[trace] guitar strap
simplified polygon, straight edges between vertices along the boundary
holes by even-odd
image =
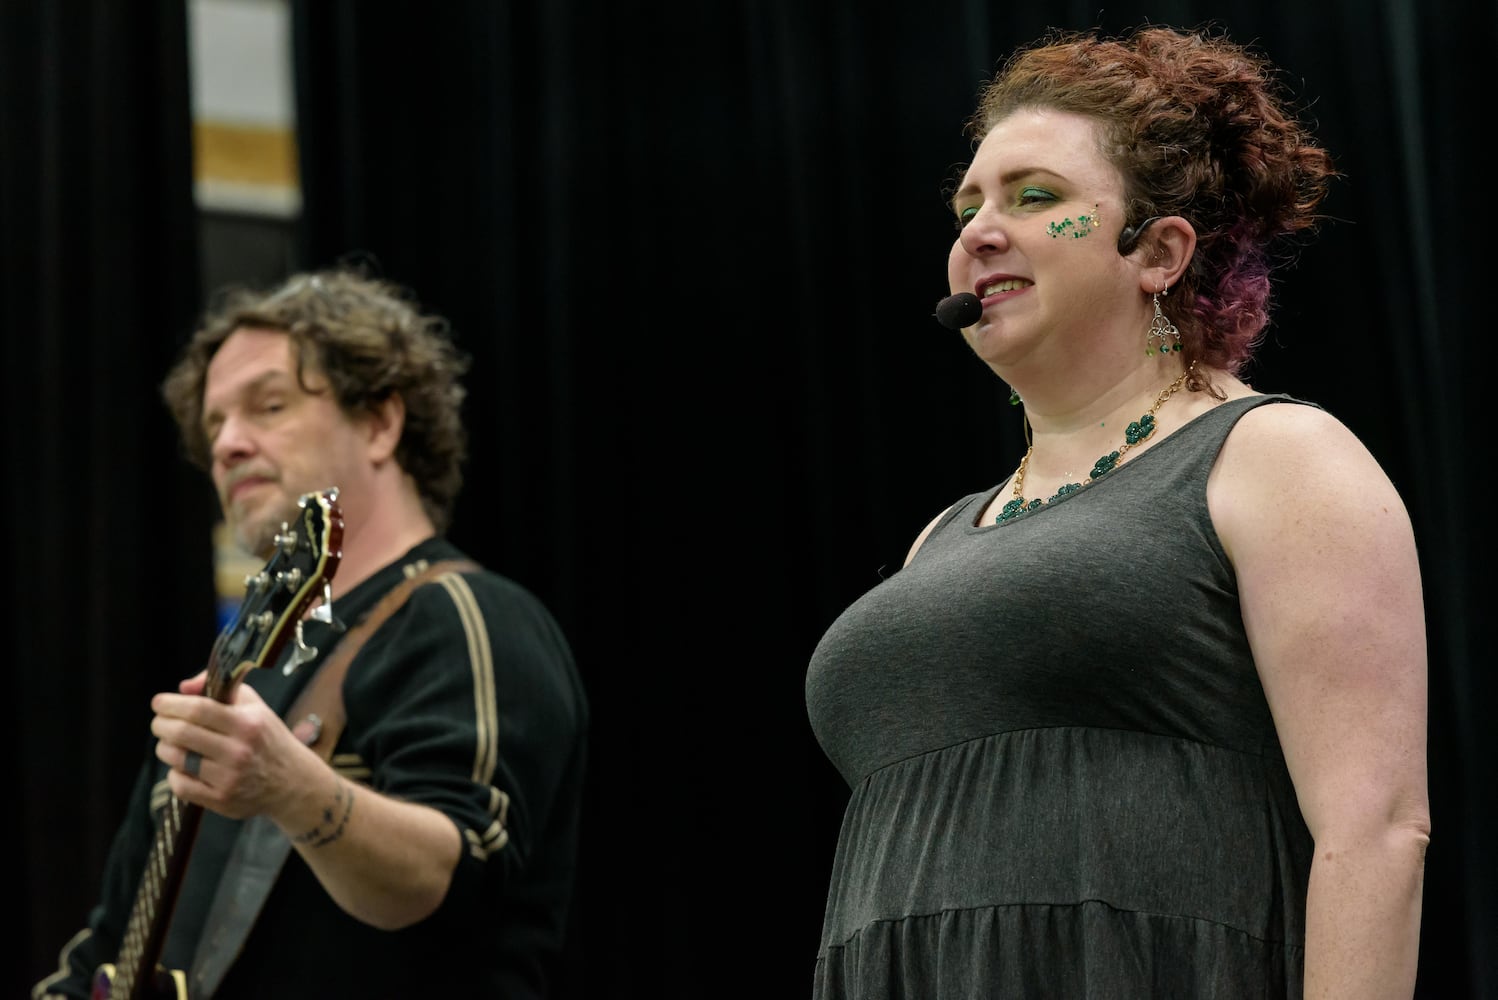
[[[205,921],[190,969],[188,995],[196,1000],[211,998],[240,951],[290,851],[290,840],[268,818],[259,815],[243,822]],[[408,576],[382,598],[369,614],[340,640],[286,715],[298,737],[329,762],[347,719],[341,687],[351,661],[370,636],[395,612],[416,587],[447,572],[476,570],[477,565],[462,559],[435,562]]]

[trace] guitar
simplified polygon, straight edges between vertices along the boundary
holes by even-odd
[[[246,579],[246,593],[234,620],[219,633],[210,656],[204,695],[227,704],[248,670],[274,665],[288,638],[295,635],[301,650],[301,620],[334,575],[342,554],[343,522],[336,489],[302,495],[295,523],[283,523],[270,559],[259,573]],[[185,972],[163,968],[160,963],[166,933],[204,808],[170,794],[127,922],[116,963],[101,965],[94,976],[92,1000],[187,999]]]

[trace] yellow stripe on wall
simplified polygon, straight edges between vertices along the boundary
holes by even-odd
[[[233,124],[199,120],[194,125],[195,179],[199,182],[222,182],[263,186],[284,189],[296,189],[299,185],[296,141],[293,129],[283,127]]]

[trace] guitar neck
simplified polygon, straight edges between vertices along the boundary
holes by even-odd
[[[260,572],[246,580],[246,593],[234,621],[220,633],[210,658],[203,694],[222,703],[229,703],[241,678],[251,669],[270,666],[293,634],[301,644],[300,621],[333,575],[341,558],[343,524],[336,488],[301,497],[295,521],[284,523],[269,560]],[[107,974],[109,1000],[141,1000],[154,995],[166,937],[204,809],[169,794],[125,929],[112,972]]]
[[[169,796],[122,940],[110,995],[111,1000],[138,1000],[152,995],[157,970],[165,943],[166,934],[198,827],[202,821],[203,807]]]
[[[180,799],[169,792],[120,946],[108,1000],[143,1000],[156,995],[157,974],[171,920],[203,813],[203,807]],[[238,679],[222,664],[222,648],[215,647],[215,662],[209,669],[204,695],[222,703],[231,701]]]

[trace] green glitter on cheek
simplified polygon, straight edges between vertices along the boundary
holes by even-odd
[[[1093,212],[1089,215],[1080,215],[1076,219],[1068,218],[1047,224],[1047,231],[1054,239],[1067,234],[1073,238],[1081,238],[1087,236],[1094,230],[1100,227],[1100,215],[1099,206],[1095,204]]]

